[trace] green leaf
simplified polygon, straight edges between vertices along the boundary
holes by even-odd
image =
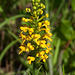
[[[57,61],[58,57],[59,49],[61,40],[59,38],[56,46],[55,54],[53,60],[53,65],[55,65]]]
[[[71,3],[72,8],[75,12],[75,0],[72,0]]]
[[[75,39],[75,33],[72,27],[70,22],[67,20],[62,20],[61,29],[61,31],[64,36],[67,40],[71,40]]]
[[[9,49],[10,47],[17,43],[17,40],[16,40],[14,41],[13,41],[5,47],[5,48],[2,52],[0,56],[0,63],[3,58],[5,54]]]

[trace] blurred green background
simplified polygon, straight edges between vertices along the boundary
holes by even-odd
[[[75,0],[41,0],[41,2],[42,2],[46,5],[46,9],[44,11],[45,13],[49,13],[50,17],[48,19],[51,23],[51,28],[52,26],[51,32],[53,33],[52,40],[53,38],[52,46],[53,50],[52,51],[52,55],[53,56],[49,55],[50,57],[46,63],[37,65],[36,68],[36,75],[75,75]],[[18,50],[20,45],[20,41],[18,41],[19,37],[20,30],[19,27],[24,24],[23,23],[21,20],[22,17],[26,17],[30,15],[25,12],[25,7],[29,7],[32,8],[31,5],[31,0],[0,0],[0,75],[31,75],[33,69],[32,65],[28,65],[26,60],[26,56],[25,54],[21,55],[18,55]]]

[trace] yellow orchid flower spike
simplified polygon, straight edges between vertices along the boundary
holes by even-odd
[[[42,10],[45,9],[45,5],[42,3],[40,3],[40,0],[32,0],[32,5],[33,7],[32,11],[30,8],[26,8],[25,10],[26,12],[31,14],[31,16],[27,18],[23,17],[22,20],[24,23],[25,21],[25,25],[21,26],[20,29],[21,30],[20,37],[22,41],[21,46],[18,48],[20,49],[19,54],[22,54],[24,52],[30,54],[27,56],[27,60],[29,64],[30,64],[35,61],[38,62],[38,61],[41,62],[41,61],[46,62],[47,58],[48,58],[48,54],[51,54],[51,49],[52,51],[51,44],[46,42],[49,41],[51,42],[53,40],[51,39],[52,33],[50,31],[51,27],[50,26],[50,22],[47,20],[43,20],[44,18],[48,18],[49,16],[49,14],[48,13],[41,17],[41,14],[42,16],[44,11]],[[36,60],[37,58],[38,60],[39,61]]]

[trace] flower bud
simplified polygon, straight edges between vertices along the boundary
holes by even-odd
[[[40,5],[44,10],[45,6],[42,2]]]
[[[36,10],[36,6],[34,6],[33,9]]]
[[[34,11],[33,14],[36,15],[36,11]]]
[[[41,28],[42,23],[40,22],[39,21],[38,26],[40,26]]]
[[[39,0],[35,0],[39,3],[41,1]]]
[[[38,4],[36,1],[35,5],[37,6]]]

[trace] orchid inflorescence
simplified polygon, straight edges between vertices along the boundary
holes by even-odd
[[[30,24],[28,27],[26,24],[20,27],[21,31],[20,36],[22,40],[21,46],[19,47],[20,49],[19,55],[20,54],[23,52],[26,52],[30,54],[27,56],[27,61],[28,59],[29,64],[31,64],[31,62],[36,60],[37,58],[40,63],[41,59],[43,62],[46,62],[46,60],[48,57],[49,52],[51,55],[51,49],[52,51],[51,45],[49,42],[50,42],[53,40],[51,39],[52,33],[50,31],[51,27],[50,26],[50,22],[47,20],[43,21],[44,18],[48,18],[50,16],[47,14],[41,17],[39,16],[43,14],[43,9],[45,9],[45,5],[42,3],[40,3],[40,0],[32,0],[32,2],[33,10],[29,9],[31,8],[26,8],[25,10],[26,12],[31,14],[30,18],[23,18],[25,17],[22,18],[23,22],[27,23],[31,23]],[[26,42],[27,40],[27,44]],[[46,41],[50,41],[48,42]]]

